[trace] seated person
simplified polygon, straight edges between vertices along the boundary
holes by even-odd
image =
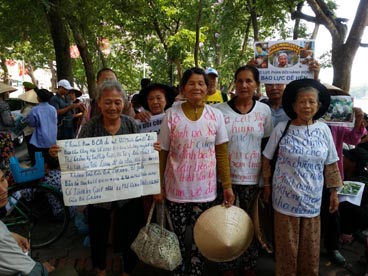
[[[0,220],[0,275],[5,276],[23,275],[34,276],[46,276],[56,269],[47,262],[41,263],[34,261],[27,253],[30,249],[30,245],[27,239],[15,233],[11,233],[3,222]],[[0,208],[2,208],[8,203],[8,191],[7,193],[8,184],[3,171],[0,167]],[[73,268],[65,268],[61,270],[55,271],[55,273],[65,273],[63,275],[69,275],[71,276],[78,275]]]
[[[18,273],[23,273],[20,275],[31,275],[37,276],[48,275],[48,272],[54,271],[54,267],[47,263],[42,264],[33,260],[32,258],[25,254],[31,249],[27,239],[17,234],[9,232],[5,224],[0,220],[0,275],[6,276],[7,275],[15,275]],[[7,203],[8,199],[7,191],[8,183],[2,170],[0,168],[0,208],[4,207]]]

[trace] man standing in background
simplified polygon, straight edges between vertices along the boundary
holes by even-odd
[[[222,93],[221,91],[217,89],[218,79],[218,73],[216,69],[210,67],[205,70],[205,71],[208,77],[208,90],[207,95],[205,101],[208,104],[216,104],[224,102],[227,102],[229,99],[227,94],[226,93]]]
[[[63,79],[58,82],[57,94],[51,98],[50,103],[52,105],[56,108],[57,112],[58,120],[58,129],[57,138],[58,140],[71,139],[75,138],[74,128],[73,123],[73,110],[80,107],[82,103],[71,103],[71,102],[68,96],[69,90],[73,89],[68,80]]]

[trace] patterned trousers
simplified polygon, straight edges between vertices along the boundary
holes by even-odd
[[[320,240],[320,216],[310,218],[294,217],[282,214],[276,211],[275,210],[274,215],[275,247],[275,276],[297,276],[301,275],[306,276],[317,276],[319,268]]]
[[[195,222],[197,219],[204,211],[213,206],[214,202],[196,203],[177,203],[167,200],[166,202],[174,228],[174,231],[178,238],[183,259],[182,264],[177,267],[174,272],[174,276],[180,276],[189,275],[194,276],[199,275],[203,275],[205,258],[201,255],[197,247],[194,242],[193,238],[191,238],[191,251],[187,253],[186,244],[186,234],[187,226],[194,227]],[[186,267],[186,260],[190,257],[190,267]],[[188,270],[190,274],[186,274]]]

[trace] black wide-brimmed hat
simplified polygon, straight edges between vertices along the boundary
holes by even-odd
[[[149,109],[147,99],[149,92],[155,89],[161,90],[165,95],[166,101],[167,103],[165,109],[171,107],[175,99],[176,94],[175,90],[171,87],[163,84],[155,83],[153,83],[139,91],[139,99],[141,104],[145,110],[149,111]]]
[[[283,94],[282,101],[282,105],[285,112],[290,119],[295,119],[297,116],[293,108],[293,104],[295,100],[298,90],[302,88],[312,87],[318,91],[318,99],[320,103],[319,109],[313,117],[314,121],[318,119],[324,115],[328,109],[330,104],[330,95],[327,88],[318,81],[311,79],[299,79],[301,80],[296,80],[289,83],[286,87]]]
[[[38,97],[41,102],[49,102],[50,100],[53,96],[53,94],[49,91],[46,89],[35,89],[35,91]]]

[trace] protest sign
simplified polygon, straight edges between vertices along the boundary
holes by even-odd
[[[56,141],[62,149],[58,156],[61,169],[61,182],[65,206],[82,205],[94,203],[106,202],[137,197],[144,195],[155,194],[160,193],[159,168],[158,152],[154,150],[153,144],[157,139],[157,133],[153,133],[135,134],[111,136]]]
[[[136,120],[137,124],[138,124],[139,130],[140,133],[155,132],[158,134],[159,134],[160,128],[163,118],[165,114],[164,113],[152,116],[148,122],[143,122],[139,120]]]
[[[355,205],[360,206],[364,189],[365,185],[365,184],[361,182],[351,181],[344,181],[344,186],[342,187],[338,190],[338,194],[339,202],[342,202],[347,201]]]
[[[294,80],[306,78],[313,78],[313,73],[308,70],[308,63],[314,59],[315,42],[312,40],[293,40],[291,41],[259,41],[254,44],[254,57],[256,61],[256,66],[259,70],[260,74],[260,81],[263,83],[275,84],[279,83],[286,84]]]
[[[350,96],[331,96],[331,99],[329,107],[327,111],[320,120],[330,125],[334,125],[350,127],[354,127],[354,118],[353,105],[354,99]]]

